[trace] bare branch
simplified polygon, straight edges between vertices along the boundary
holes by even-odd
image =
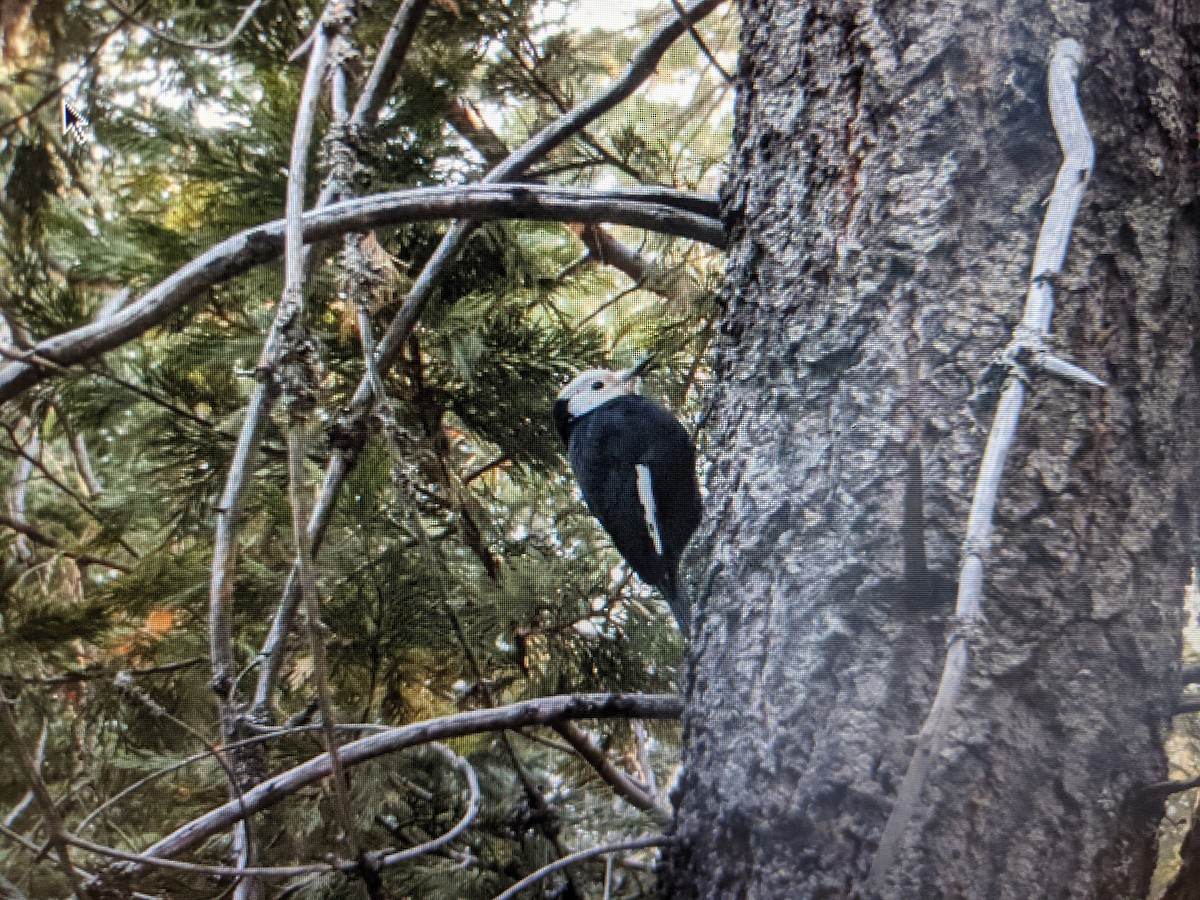
[[[132,10],[126,9],[114,0],[103,0],[109,7],[157,39],[170,44],[188,49],[206,51],[218,51],[230,48],[265,0],[254,0],[245,10],[229,34],[219,40],[210,42],[196,42],[176,37],[170,33],[157,28],[152,24],[142,19]]]
[[[596,746],[585,732],[572,722],[563,722],[553,727],[593,768],[614,790],[617,794],[640,810],[658,813],[669,817],[670,811],[659,805],[655,798],[649,794],[627,774],[618,768],[600,748]]]
[[[303,215],[308,159],[320,90],[325,76],[330,42],[347,12],[343,0],[330,0],[312,33],[312,44],[293,131],[286,191],[284,229],[284,285],[273,321],[260,354],[257,382],[249,404],[218,510],[210,587],[210,640],[214,686],[222,701],[221,726],[226,741],[237,737],[238,708],[235,693],[233,646],[230,610],[237,555],[236,529],[243,486],[258,447],[262,427],[277,389],[277,368],[297,328],[302,330],[304,298]],[[235,850],[240,867],[252,867],[257,854],[247,815],[244,823],[235,833]],[[248,900],[262,896],[262,886],[250,879],[237,885],[236,900]],[[289,460],[296,450],[289,431]],[[240,788],[235,799],[243,805]],[[303,466],[303,455],[294,464]]]
[[[518,882],[494,898],[494,900],[512,900],[527,888],[552,874],[576,863],[604,855],[621,852],[665,846],[671,842],[667,836],[655,836],[591,848],[571,854],[545,866]]]
[[[693,41],[726,83],[730,84],[734,83],[734,79],[723,67],[709,48],[694,25],[689,25],[688,31]],[[671,4],[678,13],[682,14],[683,10],[679,0],[670,0]]]
[[[682,701],[673,695],[646,695],[586,694],[559,696],[525,701],[494,709],[476,710],[384,731],[343,745],[338,754],[347,768],[413,746],[486,731],[554,724],[563,720],[630,717],[654,719],[678,717],[682,711]],[[252,814],[269,808],[302,788],[328,777],[330,773],[329,756],[324,754],[263,782],[245,793],[245,809]],[[233,825],[241,816],[238,802],[230,802],[181,827],[148,849],[144,854],[153,857],[171,857],[193,848],[211,836]]]
[[[393,83],[410,47],[421,19],[428,6],[429,0],[405,0],[395,15],[378,53],[372,70],[350,117],[350,128],[358,130],[365,128],[373,124],[372,120],[384,101],[387,92]]]
[[[986,445],[968,521],[955,614],[956,629],[951,637],[943,672],[931,709],[918,735],[917,744],[873,860],[867,882],[868,891],[880,891],[892,869],[917,810],[917,804],[934,759],[951,725],[956,703],[968,673],[970,641],[976,636],[984,620],[982,607],[983,555],[989,547],[994,510],[1006,458],[1014,441],[1027,386],[1016,368],[1009,372]],[[1053,309],[1052,276],[1061,270],[1071,231],[1094,161],[1094,146],[1076,96],[1076,81],[1083,58],[1083,47],[1072,38],[1055,42],[1049,62],[1049,99],[1052,118],[1064,155],[1036,247],[1023,319],[1013,340],[1025,348],[1041,344],[1048,330]]]
[[[386,193],[335,204],[304,215],[304,241],[323,241],[349,232],[429,220],[466,217],[480,222],[522,217],[542,221],[608,222],[656,231],[724,247],[725,237],[716,199],[663,188],[644,188],[597,191],[526,185],[492,185],[444,188],[423,188]],[[0,402],[11,400],[61,367],[74,365],[116,348],[176,314],[190,300],[215,285],[280,256],[283,245],[283,221],[277,220],[244,231],[212,247],[113,316],[40,341],[34,348],[0,370]],[[391,362],[400,334],[408,331],[396,325],[381,362]],[[412,306],[401,322],[411,321]]]

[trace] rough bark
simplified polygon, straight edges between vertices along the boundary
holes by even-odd
[[[1080,95],[1095,138],[1098,159],[1056,292],[1055,348],[1108,381],[1103,393],[1038,378],[1001,491],[995,544],[985,564],[987,626],[977,640],[968,687],[885,896],[899,898],[1141,898],[1149,882],[1161,802],[1145,802],[1138,789],[1166,777],[1162,740],[1170,726],[1196,497],[1200,375],[1195,325],[1200,319],[1200,205],[1197,200],[1195,45],[1172,3],[965,2],[743,0],[744,31],[732,173],[726,196],[731,259],[712,426],[708,518],[690,558],[701,618],[690,656],[675,845],[665,858],[664,887],[671,898],[849,897],[859,894],[944,659],[944,641],[970,494],[985,436],[969,410],[980,377],[1019,319],[1042,208],[1060,161],[1045,98],[1047,56],[1054,39],[1075,36],[1087,50]]]

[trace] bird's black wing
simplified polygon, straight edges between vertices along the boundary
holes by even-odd
[[[570,438],[570,460],[588,507],[609,534],[618,550],[643,581],[665,590],[673,589],[678,559],[700,520],[701,508],[695,473],[694,451],[686,431],[665,408],[642,396],[630,395],[608,402],[579,421]]]

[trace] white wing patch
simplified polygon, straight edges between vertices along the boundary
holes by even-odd
[[[655,550],[659,557],[663,555],[663,546],[658,524],[656,506],[652,488],[651,473],[649,467],[643,464],[637,464],[635,468],[637,473],[637,486],[639,498],[643,508],[647,530]]]

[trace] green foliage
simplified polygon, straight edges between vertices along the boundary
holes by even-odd
[[[579,500],[549,415],[556,392],[581,367],[627,364],[652,352],[661,364],[648,386],[695,424],[701,407],[720,258],[702,248],[617,227],[609,233],[643,255],[648,273],[639,283],[585,251],[576,231],[557,224],[516,222],[478,227],[447,271],[385,382],[393,410],[372,418],[315,557],[334,704],[342,720],[393,725],[560,692],[676,690],[682,643],[661,600],[629,574]],[[169,321],[104,356],[55,376],[0,412],[0,512],[38,537],[0,525],[0,676],[28,749],[42,746],[42,773],[71,830],[122,849],[139,849],[229,798],[229,777],[208,750],[231,741],[210,683],[210,604],[215,522],[282,281],[278,262],[205,289]],[[0,62],[0,339],[20,346],[111,314],[226,236],[281,215],[304,60],[289,62],[325,4],[267,1],[228,52],[199,51],[157,39],[118,18],[103,0],[40,1]],[[447,124],[451,105],[465,99],[483,112],[498,140],[512,147],[607,85],[667,9],[655,6],[629,31],[598,31],[536,0],[434,0],[374,128],[353,137],[360,161],[352,183],[360,193],[478,179],[481,155]],[[559,739],[536,729],[527,734],[471,736],[453,743],[477,771],[484,799],[477,822],[446,850],[383,873],[386,896],[489,898],[556,856],[549,833],[570,850],[658,827],[614,797],[588,766],[548,745]],[[686,40],[665,59],[653,84],[536,166],[538,177],[578,186],[639,180],[713,192],[727,139],[729,91]],[[286,418],[279,408],[264,428],[241,498],[230,616],[239,695],[249,698],[264,663],[260,655],[295,558],[288,488]],[[353,769],[350,792],[362,847],[410,847],[447,831],[466,808],[462,780],[438,754],[416,749]],[[357,311],[337,242],[316,250],[305,286],[306,320],[321,361],[303,492],[312,497],[343,437],[333,426],[364,376]],[[264,865],[288,865],[347,854],[325,785],[312,787],[255,817]],[[386,331],[408,286],[437,247],[448,224],[434,221],[376,233],[400,275],[370,306],[374,340]],[[142,0],[138,17],[179,38],[208,42],[227,34],[246,7],[244,0]],[[283,648],[282,671],[271,695],[271,721],[311,721],[317,678],[306,634],[297,627]],[[647,742],[625,722],[586,725],[614,758],[647,756],[661,786],[671,777],[678,737],[674,726],[654,727]],[[0,838],[0,895],[11,884],[31,898],[67,896],[57,864]],[[346,70],[352,104],[398,3],[359,3]],[[264,773],[285,771],[321,751],[319,735],[276,733],[242,754]],[[164,870],[139,878],[136,889],[173,898],[223,897],[227,885]],[[270,883],[269,896],[366,897],[361,880],[334,875]],[[66,91],[91,121],[88,146],[58,135],[57,79],[83,66]],[[330,105],[323,99],[309,163],[308,204],[330,168]],[[618,865],[613,898],[651,897],[650,874]],[[12,762],[0,769],[0,809],[14,809],[28,789]],[[709,43],[728,57],[736,29],[728,18],[701,27]],[[41,814],[33,803],[14,817],[13,830],[41,844]],[[229,834],[210,840],[192,859],[229,864]],[[604,893],[602,862],[574,873],[592,896]],[[536,809],[523,778],[549,801],[555,823]],[[77,853],[80,866],[99,872],[104,861]]]

